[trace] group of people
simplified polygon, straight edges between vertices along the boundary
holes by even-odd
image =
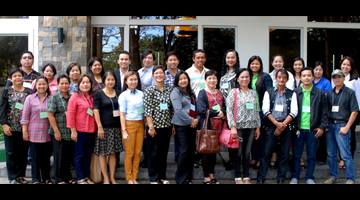
[[[119,184],[115,179],[115,170],[119,162],[120,152],[125,151],[124,162],[125,177],[128,184],[138,184],[137,179],[142,154],[148,169],[150,184],[170,184],[166,174],[170,139],[174,136],[176,167],[175,180],[177,184],[192,184],[194,165],[195,160],[201,159],[204,179],[203,184],[221,184],[214,176],[216,160],[216,154],[201,154],[196,151],[197,130],[202,127],[206,120],[206,114],[209,110],[208,129],[217,130],[230,129],[232,139],[242,138],[238,148],[229,148],[229,165],[233,166],[236,184],[250,184],[249,170],[251,166],[258,170],[257,184],[264,184],[268,168],[276,166],[278,184],[284,183],[289,162],[291,160],[291,185],[299,182],[304,144],[306,145],[307,165],[305,180],[307,184],[314,184],[313,173],[317,162],[324,164],[328,158],[330,177],[324,182],[329,184],[337,182],[338,166],[342,165],[346,172],[346,183],[355,183],[353,158],[356,144],[354,131],[358,120],[360,83],[353,59],[345,56],[340,65],[341,69],[334,70],[331,75],[331,82],[323,77],[324,66],[319,61],[313,67],[306,67],[302,58],[295,58],[293,62],[293,73],[284,69],[284,58],[280,55],[275,55],[271,63],[275,70],[269,73],[263,72],[262,59],[258,56],[251,57],[246,68],[240,68],[239,56],[236,50],[231,49],[224,53],[221,73],[204,67],[208,55],[203,49],[197,49],[192,53],[193,65],[184,71],[179,69],[180,59],[176,52],[168,52],[165,57],[167,68],[160,65],[154,66],[155,54],[147,49],[142,54],[143,67],[137,71],[130,70],[131,56],[127,51],[120,52],[117,61],[120,69],[113,71],[104,69],[101,59],[93,56],[89,61],[86,73],[81,73],[81,66],[75,62],[69,65],[65,74],[59,75],[55,80],[56,68],[50,62],[42,68],[43,76],[32,69],[34,55],[29,51],[24,51],[20,59],[21,67],[11,68],[6,88],[1,92],[0,109],[0,122],[3,128],[5,137],[6,159],[9,182],[13,184],[24,184],[28,182],[25,178],[28,152],[29,147],[32,159],[31,168],[32,183],[36,184],[43,183],[52,184],[50,173],[50,156],[54,155],[54,178],[56,184],[95,184],[89,176],[92,153],[98,156],[104,184]],[[70,167],[73,163],[76,174],[76,182],[72,176]]]

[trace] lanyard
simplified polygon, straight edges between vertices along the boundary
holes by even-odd
[[[337,106],[339,106],[340,101],[344,91],[346,88],[345,86],[344,88],[341,92],[341,94],[339,98]],[[334,94],[332,97],[332,105],[334,106]],[[335,94],[337,92],[333,93]]]
[[[109,97],[109,98],[112,103],[113,112],[115,110],[114,106],[114,102],[113,102],[112,98]],[[118,98],[115,92],[116,99],[118,99]]]
[[[62,96],[59,91],[58,94],[60,98],[60,100],[65,111],[66,113],[67,110],[62,99]]]
[[[91,110],[90,102],[89,104],[89,102],[83,93],[82,94],[84,99],[88,105]]]
[[[20,101],[23,105],[25,98],[22,97],[24,97],[24,93],[21,91],[22,92],[18,92],[20,93],[20,97],[18,97],[16,93],[17,91],[13,88],[11,88],[15,91],[14,92],[16,99],[16,101],[20,100]],[[19,99],[22,98],[21,100]]]

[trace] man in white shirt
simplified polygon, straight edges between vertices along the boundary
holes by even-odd
[[[193,89],[196,96],[197,97],[200,90],[205,88],[205,74],[209,69],[204,66],[205,61],[206,63],[207,56],[205,51],[201,49],[194,50],[192,58],[194,62],[192,66],[186,70],[190,78],[190,85],[192,89]]]

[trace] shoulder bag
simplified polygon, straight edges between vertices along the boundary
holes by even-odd
[[[202,129],[198,130],[197,132],[198,136],[197,145],[197,151],[200,153],[208,154],[221,152],[220,151],[219,138],[221,130],[213,130],[207,129],[207,124],[209,120],[209,110],[207,110],[206,117],[205,121],[204,121]]]

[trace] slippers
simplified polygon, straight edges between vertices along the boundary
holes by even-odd
[[[29,182],[23,177],[19,177],[15,180],[19,183],[22,184],[26,184]]]
[[[167,180],[163,179],[159,180],[163,183],[161,184],[169,184],[171,183]]]

